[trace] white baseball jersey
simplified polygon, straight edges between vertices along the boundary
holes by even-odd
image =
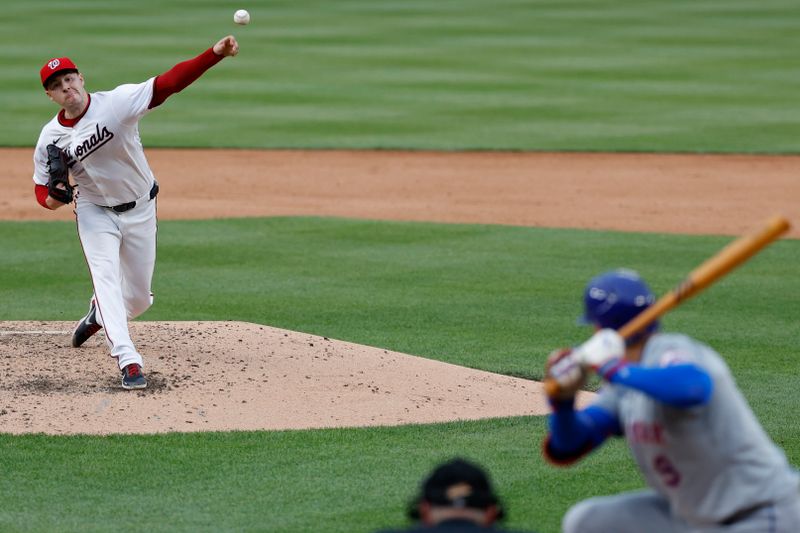
[[[633,455],[648,484],[669,501],[673,513],[692,524],[713,524],[725,519],[744,509],[797,496],[799,483],[798,473],[789,464],[783,452],[768,437],[735,384],[729,369],[721,357],[710,348],[684,335],[672,334],[657,334],[647,341],[640,365],[647,367],[660,367],[679,362],[693,363],[708,371],[713,381],[713,395],[706,405],[685,409],[670,407],[638,391],[621,386],[607,385],[601,391],[596,403],[616,415],[620,422]]]
[[[81,198],[99,206],[113,206],[127,203],[142,197],[149,192],[154,182],[154,177],[145,157],[138,130],[138,122],[149,111],[148,107],[153,95],[154,77],[142,83],[122,85],[110,91],[91,93],[89,106],[84,115],[73,128],[59,124],[57,115],[43,127],[34,152],[34,183],[47,186],[49,178],[47,164],[46,144],[54,143],[67,153],[71,174]]]
[[[96,322],[103,327],[109,350],[121,368],[133,363],[143,366],[143,359],[136,349],[130,336],[127,323],[147,310],[152,304],[151,284],[155,261],[157,224],[155,201],[149,197],[155,180],[144,153],[138,130],[138,121],[148,112],[154,89],[154,77],[142,83],[122,85],[110,91],[92,93],[85,114],[72,126],[63,126],[56,116],[43,127],[34,154],[34,181],[41,186],[48,183],[46,145],[54,143],[67,153],[72,179],[78,185],[75,210],[79,236],[91,275],[94,291],[91,300],[97,308]],[[107,208],[135,202],[135,207],[118,212]]]

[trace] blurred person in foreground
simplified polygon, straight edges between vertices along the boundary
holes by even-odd
[[[507,530],[496,529],[495,525],[504,519],[505,513],[487,475],[481,467],[461,458],[455,458],[450,461],[439,465],[422,483],[420,492],[409,507],[408,516],[417,523],[409,529],[385,531],[382,533],[430,533],[435,532],[462,533],[492,531],[513,533]]]

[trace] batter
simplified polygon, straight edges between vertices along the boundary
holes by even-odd
[[[627,342],[615,331],[654,302],[653,294],[635,272],[623,270],[605,273],[591,280],[585,291],[585,320],[600,330],[582,346],[552,354],[548,362],[548,372],[563,388],[551,401],[550,433],[544,447],[546,457],[557,464],[569,464],[600,445],[611,435],[624,437],[650,490],[593,498],[579,503],[569,510],[562,523],[564,532],[676,532],[791,533],[800,529],[800,500],[798,473],[764,431],[737,386],[724,360],[711,348],[684,335],[657,333],[658,324]],[[596,371],[606,382],[594,403],[582,411],[574,411],[574,395],[585,379],[585,369]]]
[[[151,288],[156,252],[156,197],[159,187],[146,159],[140,139],[138,125],[140,119],[171,96],[185,88],[225,57],[237,55],[240,46],[233,36],[226,36],[197,57],[177,64],[169,71],[140,83],[121,85],[110,91],[87,94],[83,76],[72,61],[65,57],[51,59],[40,69],[40,77],[47,96],[62,109],[42,129],[33,155],[35,192],[38,203],[49,209],[56,209],[73,202],[80,241],[92,279],[93,291],[87,315],[79,321],[73,333],[72,346],[77,348],[98,331],[104,329],[106,342],[122,373],[122,386],[127,389],[142,389],[148,385],[142,370],[144,363],[129,334],[128,322],[145,312],[154,303]],[[76,193],[72,202],[71,185],[57,189],[52,188],[54,160],[48,153],[48,145],[55,145],[62,153],[74,181]]]

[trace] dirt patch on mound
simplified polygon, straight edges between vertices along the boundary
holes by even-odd
[[[269,430],[390,425],[543,414],[547,408],[539,383],[327,338],[242,322],[133,322],[130,330],[145,358],[148,389],[128,392],[120,387],[120,376],[99,332],[80,349],[69,348],[72,322],[3,322],[0,331],[0,431],[12,433],[89,434],[248,430]]]

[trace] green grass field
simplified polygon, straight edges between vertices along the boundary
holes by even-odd
[[[731,240],[723,237],[669,236],[509,227],[378,222],[307,218],[281,218],[203,222],[160,222],[155,305],[142,320],[245,320],[373,345],[498,372],[540,379],[545,354],[554,347],[579,341],[588,333],[575,324],[583,282],[597,271],[619,265],[633,266],[647,276],[657,293],[667,290],[695,265]],[[0,530],[110,530],[125,516],[120,500],[138,513],[131,530],[365,531],[404,522],[403,509],[419,480],[434,463],[453,455],[466,455],[489,466],[510,511],[509,525],[556,532],[560,515],[579,497],[642,486],[623,445],[611,444],[574,469],[564,470],[545,465],[538,450],[544,433],[544,418],[516,418],[452,424],[378,429],[110,437],[0,436],[0,492],[9,504],[0,510]],[[690,333],[720,349],[767,429],[796,465],[800,460],[800,425],[786,414],[800,410],[796,369],[797,301],[800,285],[792,267],[800,260],[800,241],[782,241],[772,246],[717,286],[668,315],[664,327]],[[69,320],[84,312],[88,280],[71,223],[1,223],[0,230],[2,285],[0,319]],[[69,282],[49,282],[54,264],[62,265]]]
[[[231,17],[240,4],[207,0],[76,1],[67,3],[35,0],[6,4],[0,26],[6,48],[0,109],[2,123],[16,126],[0,129],[0,146],[32,146],[42,125],[57,111],[41,91],[37,71],[52,55],[70,55],[84,72],[90,90],[107,90],[121,83],[143,81],[200,52],[226,33],[236,33],[242,47],[240,56],[209,71],[202,80],[143,121],[142,133],[146,146],[291,147],[746,152],[797,152],[800,145],[800,108],[795,104],[800,82],[795,56],[800,46],[800,3],[793,0],[674,0],[669,2],[621,0],[434,0],[257,0],[247,5],[254,21],[247,27],[237,27]]]
[[[209,0],[35,1],[6,4],[0,26],[6,53],[0,77],[0,146],[34,146],[40,128],[57,110],[41,91],[37,69],[53,55],[69,55],[80,65],[91,91],[144,80],[203,50],[224,34],[235,33],[243,49],[141,122],[144,146],[655,151],[800,153],[800,71],[797,67],[799,3],[788,0],[671,1],[575,0],[279,0],[235,4]],[[541,378],[544,357],[552,348],[582,340],[588,332],[574,325],[584,281],[599,271],[622,265],[640,269],[658,294],[672,287],[687,271],[731,240],[727,238],[485,226],[376,222],[306,217],[202,222],[161,222],[154,288],[158,300],[142,320],[242,320],[303,331],[533,379]],[[573,469],[554,469],[540,458],[545,418],[519,418],[397,428],[99,437],[9,436],[0,419],[0,531],[367,531],[404,523],[405,505],[431,466],[453,455],[465,455],[488,467],[509,510],[508,526],[554,533],[566,507],[583,497],[643,486],[623,444],[611,443]],[[799,369],[797,358],[800,240],[777,242],[734,274],[669,315],[664,328],[693,334],[722,352],[764,426],[795,465],[800,464]],[[72,223],[0,223],[0,320],[73,320],[84,312],[90,284]],[[235,27],[230,17],[242,6],[253,14],[250,27]]]

